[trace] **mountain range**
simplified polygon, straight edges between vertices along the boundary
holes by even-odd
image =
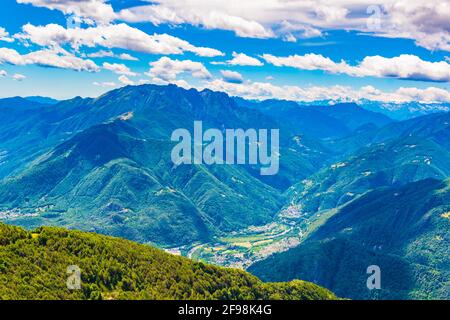
[[[299,278],[317,283],[346,298],[448,298],[448,214],[450,202],[447,194],[450,169],[450,113],[432,111],[428,114],[391,114],[384,108],[351,103],[306,105],[280,100],[251,101],[208,90],[184,89],[176,86],[141,85],[116,89],[96,98],[75,98],[59,102],[35,97],[0,99],[0,221],[32,229],[49,225],[100,233],[167,248],[174,248],[189,256],[194,249],[205,244],[211,244],[211,252],[217,251],[228,238],[247,231],[255,240],[254,231],[266,232],[264,240],[256,241],[258,253],[241,240],[225,250],[227,258],[259,260],[247,269],[265,280],[286,281]],[[193,130],[194,121],[202,121],[204,128],[280,129],[280,170],[276,176],[260,176],[258,165],[176,165],[169,159],[172,148],[171,133],[178,128]],[[365,286],[366,266],[378,263],[382,270],[384,288],[371,292]],[[295,244],[287,247],[274,245],[275,239]],[[274,223],[282,229],[278,235],[270,231]],[[261,255],[259,250],[267,250],[274,255]]]

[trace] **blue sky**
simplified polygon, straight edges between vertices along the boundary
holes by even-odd
[[[391,1],[339,0],[332,2],[327,0],[311,1],[274,0],[256,1],[193,1],[161,0],[157,1],[55,0],[5,0],[0,13],[0,97],[39,95],[63,99],[78,96],[97,96],[111,89],[126,85],[175,83],[183,87],[208,88],[248,98],[278,98],[308,101],[325,99],[344,100],[368,99],[385,102],[450,102],[450,64],[449,1],[444,1],[434,4],[429,1]]]

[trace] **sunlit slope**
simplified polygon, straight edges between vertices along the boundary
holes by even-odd
[[[302,281],[295,281],[287,283],[263,283],[255,277],[243,271],[216,267],[169,254],[149,246],[134,243],[126,240],[76,231],[45,227],[31,232],[15,227],[0,224],[0,299],[335,299],[334,295],[329,291],[316,285]],[[71,265],[79,266],[81,273],[81,290],[67,290],[67,268]]]
[[[170,245],[179,245],[207,239],[218,231],[229,231],[250,225],[267,223],[282,205],[282,197],[279,191],[263,183],[247,172],[245,168],[236,166],[174,165],[169,156],[174,144],[166,140],[150,138],[127,121],[119,119],[113,122],[92,127],[76,135],[39,158],[19,175],[0,182],[0,201],[2,209],[7,213],[6,221],[30,227],[41,225],[60,225],[123,237],[139,241]]]

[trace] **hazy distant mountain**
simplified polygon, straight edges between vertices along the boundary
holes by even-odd
[[[23,111],[24,110],[39,108],[43,107],[43,103],[41,103],[37,101],[28,100],[27,98],[17,97],[13,97],[9,98],[4,98],[0,99],[0,111],[3,112],[6,110],[10,111],[19,110]]]
[[[446,112],[450,111],[450,103],[436,103],[426,104],[418,102],[396,103],[386,103],[363,100],[359,104],[364,108],[376,112],[381,113],[390,117],[397,120],[406,120],[412,118],[429,114],[436,113]]]
[[[412,136],[421,139],[431,140],[450,151],[450,113],[446,112],[444,113],[436,113],[418,117],[402,121],[394,122],[381,127],[371,126],[361,127],[352,134],[345,137],[329,140],[324,143],[325,146],[343,155],[348,156],[362,148],[368,147],[373,144],[386,142],[395,139],[405,139]]]
[[[33,102],[37,102],[43,104],[49,104],[51,105],[56,104],[60,101],[49,97],[33,96],[27,96],[29,97],[25,97],[25,99]]]
[[[354,103],[341,103],[325,106],[310,106],[309,108],[320,111],[328,116],[330,116],[343,122],[349,129],[353,131],[365,126],[372,125],[377,127],[381,127],[388,124],[394,122],[391,118],[385,115],[379,113],[366,110],[358,105]]]
[[[291,103],[306,107],[311,107],[311,106],[323,108],[344,105],[356,105],[362,109],[386,116],[397,121],[405,120],[425,115],[436,113],[449,112],[450,110],[450,103],[432,103],[410,102],[401,102],[399,103],[374,101],[363,99],[356,102],[350,102],[330,100],[304,101],[295,102],[289,101]],[[233,98],[240,104],[249,106],[252,103],[260,103],[254,99],[249,101],[238,97]],[[269,100],[266,101],[280,101],[278,100]]]
[[[304,106],[292,101],[274,100],[265,100],[260,102],[243,100],[239,98],[235,98],[238,104],[244,107],[258,110],[283,124],[283,126],[288,127],[290,132],[298,134],[304,134],[318,138],[339,138],[350,134],[356,129],[365,125],[372,124],[377,127],[385,125],[392,122],[390,118],[384,115],[366,110],[353,103],[339,104],[328,106]]]

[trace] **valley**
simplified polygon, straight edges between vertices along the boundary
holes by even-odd
[[[268,224],[259,226],[251,226],[245,229],[232,232],[216,238],[212,242],[204,243],[196,243],[192,245],[170,248],[165,248],[166,251],[171,253],[185,256],[192,259],[227,267],[239,268],[245,270],[256,262],[264,259],[274,254],[283,252],[296,247],[313,231],[330,217],[337,212],[337,209],[329,210],[312,215],[302,214],[295,205],[290,205],[284,209],[279,213],[274,221]]]

